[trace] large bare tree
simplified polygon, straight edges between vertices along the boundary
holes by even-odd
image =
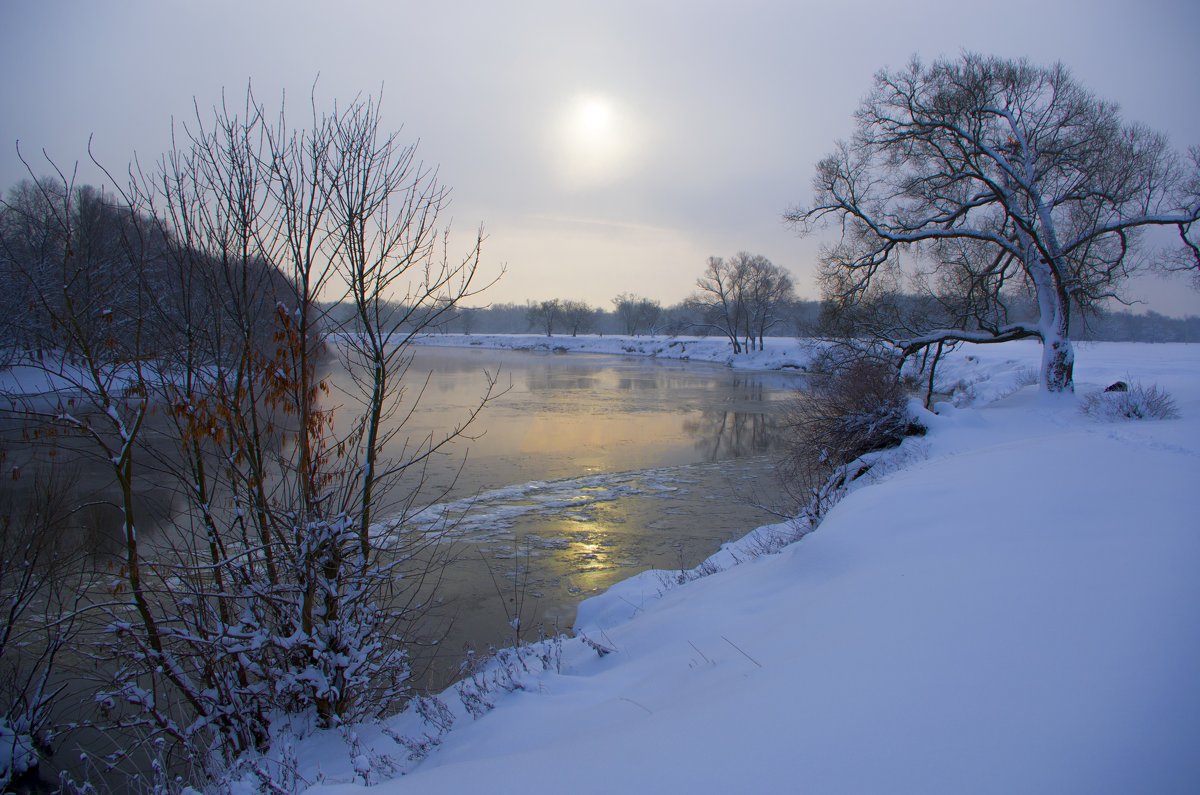
[[[1041,386],[1051,392],[1072,391],[1074,355],[1069,337],[1073,307],[1085,310],[1118,295],[1124,279],[1144,262],[1141,234],[1148,227],[1176,227],[1186,242],[1200,212],[1194,170],[1174,153],[1163,136],[1140,125],[1122,122],[1117,107],[1080,86],[1063,65],[1044,66],[966,53],[958,58],[925,64],[915,59],[904,69],[881,71],[857,112],[855,135],[818,164],[813,202],[790,210],[785,217],[805,233],[830,220],[841,227],[841,240],[825,249],[822,262],[835,300],[850,305],[867,294],[874,280],[900,268],[899,257],[953,273],[941,286],[953,286],[962,296],[960,318],[951,327],[932,327],[892,342],[906,355],[948,340],[988,343],[1035,337],[1043,343]],[[1037,305],[1036,319],[1014,322],[994,310],[1012,288],[1025,291]]]

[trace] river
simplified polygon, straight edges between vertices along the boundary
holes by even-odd
[[[381,499],[377,514],[381,531],[390,525],[415,489],[420,510],[407,510],[401,532],[445,534],[454,560],[444,571],[421,647],[413,651],[419,686],[439,687],[452,681],[469,649],[484,652],[491,646],[570,629],[578,602],[646,568],[677,570],[694,566],[724,543],[774,518],[759,504],[769,504],[774,493],[773,424],[779,408],[803,382],[793,373],[749,373],[709,364],[602,355],[545,353],[417,346],[406,379],[406,410],[396,416],[384,455],[402,459],[427,437],[437,438],[465,421],[494,377],[498,393],[467,432]],[[111,549],[121,514],[111,503],[111,472],[86,443],[56,438],[31,440],[18,421],[4,426],[3,460],[9,477],[2,500],[10,512],[32,502],[38,472],[53,472],[64,489],[64,508],[78,505],[61,531],[79,534],[93,554]],[[155,533],[173,533],[171,514],[183,504],[168,473],[149,465],[138,479],[149,550]],[[331,401],[348,406],[349,375],[331,358],[323,374],[332,385]],[[112,737],[82,731],[68,742],[100,751]],[[148,430],[145,440],[159,447],[159,460],[170,459],[168,439]],[[54,761],[74,768],[74,754]]]
[[[427,381],[419,406],[384,453],[400,455],[404,443],[453,428],[477,405],[491,372],[503,393],[486,408],[474,426],[424,473],[425,494],[445,496],[410,522],[433,528],[448,517],[454,520],[458,557],[439,593],[452,624],[436,655],[442,673],[430,681],[440,682],[453,673],[467,648],[512,642],[514,618],[519,618],[523,637],[531,637],[539,624],[549,633],[570,628],[578,602],[641,570],[691,568],[728,541],[774,518],[759,505],[769,504],[773,486],[773,421],[781,405],[802,382],[791,373],[747,373],[716,365],[615,356],[417,347],[408,383]],[[335,386],[346,386],[344,375],[330,371]],[[410,483],[393,495],[393,502],[414,486]]]

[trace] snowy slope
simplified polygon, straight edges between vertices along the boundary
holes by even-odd
[[[440,746],[405,775],[383,783],[376,792],[663,792],[1179,793],[1200,791],[1200,520],[1200,347],[1094,344],[1078,352],[1077,377],[1080,394],[1120,378],[1155,382],[1175,394],[1183,419],[1102,424],[1079,414],[1077,397],[1047,398],[1029,387],[1003,397],[1038,360],[1037,346],[1007,345],[955,353],[945,376],[988,404],[964,409],[942,405],[925,439],[907,441],[902,466],[851,493],[815,532],[777,555],[758,557],[673,589],[647,572],[582,605],[579,629],[615,652],[601,657],[578,639],[565,643],[561,670],[526,679],[524,691],[494,694],[495,709],[474,720],[454,703],[459,718]],[[307,747],[301,773],[322,793],[358,791],[344,751],[328,736]],[[404,756],[390,740],[364,729],[378,755]],[[412,715],[394,723],[405,732]]]

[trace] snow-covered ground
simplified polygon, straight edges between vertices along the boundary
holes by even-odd
[[[447,690],[422,720],[410,711],[388,724],[306,739],[289,756],[315,793],[352,793],[367,778],[383,793],[537,792],[1096,793],[1190,793],[1200,791],[1200,398],[1200,345],[1099,344],[1078,346],[1076,396],[1050,398],[1023,384],[1040,359],[1037,344],[1008,344],[956,351],[941,372],[958,397],[925,417],[930,434],[906,444],[835,507],[816,531],[777,554],[754,556],[755,537],[727,546],[703,570],[723,569],[679,586],[664,573],[646,572],[581,605],[575,639],[514,655],[470,686]],[[1103,423],[1079,413],[1082,397],[1118,379],[1158,385],[1174,395],[1181,419]],[[624,346],[672,356],[671,341],[554,337],[551,346],[611,353]],[[771,341],[755,366],[800,366],[807,357],[798,343]],[[387,734],[431,739],[427,755],[417,762]],[[707,342],[689,342],[680,354],[711,361],[729,356]],[[472,336],[458,343],[528,347],[534,341]]]

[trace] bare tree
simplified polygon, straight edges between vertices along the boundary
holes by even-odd
[[[107,201],[116,241],[85,252],[86,200],[65,175],[33,189],[53,233],[41,259],[19,270],[38,310],[48,317],[41,364],[49,392],[39,397],[11,395],[16,414],[85,439],[99,452],[119,486],[123,524],[118,596],[103,607],[111,616],[109,684],[102,694],[115,724],[136,729],[206,775],[268,745],[273,718],[310,712],[323,727],[377,713],[406,692],[417,628],[448,561],[439,533],[411,531],[408,519],[428,503],[423,476],[430,459],[463,435],[494,394],[494,374],[487,374],[479,405],[446,433],[405,440],[403,428],[425,392],[410,372],[412,339],[454,313],[459,301],[486,287],[477,280],[482,232],[462,256],[451,257],[442,219],[448,193],[408,147],[382,129],[377,99],[359,99],[332,113],[313,112],[307,127],[291,127],[282,109],[272,118],[249,91],[239,113],[222,106],[183,129],[179,144],[148,174],[135,165],[119,202]],[[170,478],[181,506],[170,533],[150,534],[136,520],[143,503],[135,484],[148,465]],[[337,357],[350,376],[351,387],[337,396],[325,374]],[[353,313],[330,311],[342,297]],[[113,283],[88,287],[99,273]]]
[[[636,336],[644,330],[653,334],[661,314],[662,308],[659,302],[627,292],[618,295],[612,301],[614,308],[625,334],[629,336]]]
[[[744,333],[747,350],[763,350],[765,334],[784,319],[784,310],[795,297],[791,276],[786,270],[760,255],[750,255],[743,252],[733,258],[741,275],[740,287],[742,294]]]
[[[554,330],[561,318],[563,311],[563,305],[561,299],[550,299],[537,302],[530,302],[526,308],[526,320],[529,325],[545,331],[547,337],[553,336]]]
[[[1117,108],[1080,87],[1062,64],[1043,69],[1024,62],[968,54],[926,66],[915,59],[905,70],[879,72],[873,90],[857,111],[855,136],[818,164],[813,204],[789,210],[786,217],[804,233],[831,219],[843,230],[840,242],[824,251],[823,268],[840,275],[839,302],[854,303],[880,274],[898,268],[897,254],[909,251],[912,260],[955,269],[959,288],[969,294],[967,318],[951,327],[935,327],[893,342],[906,355],[951,339],[987,343],[1032,337],[1043,341],[1041,386],[1055,392],[1073,389],[1074,354],[1069,338],[1072,305],[1085,310],[1117,295],[1124,278],[1140,264],[1138,231],[1151,226],[1178,227],[1184,235],[1200,214],[1200,201],[1186,190],[1187,171],[1162,136],[1138,125],[1121,123]],[[1012,286],[1031,294],[1039,312],[1034,322],[1005,321],[987,311]]]
[[[704,327],[717,330],[729,339],[735,352],[762,350],[766,333],[783,320],[786,308],[794,299],[794,287],[789,273],[763,256],[740,252],[727,260],[719,257],[710,257],[705,272],[696,282],[700,292],[691,297],[687,303],[702,317]]]
[[[560,303],[563,322],[571,331],[571,336],[575,337],[580,333],[586,333],[590,331],[595,323],[598,311],[585,302],[572,300],[565,300]]]
[[[735,354],[743,352],[740,337],[745,316],[744,297],[742,286],[744,274],[738,263],[732,260],[727,261],[720,257],[710,257],[707,262],[706,270],[696,283],[700,291],[689,299],[689,305],[702,317],[703,327],[715,330],[728,338]]]
[[[1193,220],[1179,224],[1177,229],[1181,244],[1179,249],[1166,254],[1161,263],[1163,269],[1169,272],[1188,272],[1192,274],[1194,286],[1200,290],[1200,226]],[[1189,149],[1191,173],[1184,186],[1185,201],[1193,206],[1200,205],[1200,146],[1194,146]]]

